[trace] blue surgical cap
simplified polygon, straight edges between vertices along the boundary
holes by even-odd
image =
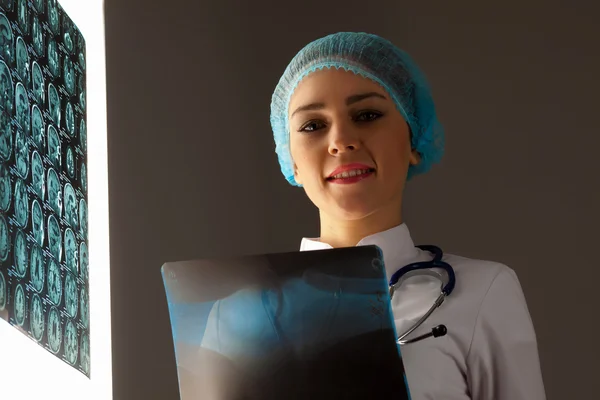
[[[417,174],[428,172],[432,164],[441,161],[444,149],[444,133],[442,125],[437,119],[434,102],[426,79],[409,55],[387,40],[375,35],[366,33],[340,32],[316,40],[306,46],[295,56],[287,67],[272,96],[270,120],[276,146],[276,151],[282,172],[288,182],[295,186],[302,186],[295,182],[293,164],[290,149],[290,139],[288,117],[290,99],[301,80],[313,72],[327,68],[344,69],[372,80],[384,88],[390,96],[410,128],[412,149],[417,151],[421,158],[419,164],[409,166],[408,179]]]

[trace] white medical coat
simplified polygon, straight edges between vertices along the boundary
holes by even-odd
[[[445,301],[410,338],[430,331],[436,325],[445,324],[449,332],[441,338],[429,338],[419,342],[402,346],[401,350],[412,400],[546,400],[540,365],[535,331],[519,281],[513,270],[499,263],[470,259],[446,254],[443,259],[454,268],[456,277],[455,289]],[[381,248],[388,277],[405,265],[417,261],[430,260],[432,255],[415,247],[406,224],[402,224],[389,230],[364,238],[357,245],[376,245]],[[439,284],[426,279],[422,281],[404,284],[396,291],[392,300],[392,308],[398,332],[402,332],[425,313],[439,294]],[[327,249],[332,247],[316,239],[303,238],[300,251]]]

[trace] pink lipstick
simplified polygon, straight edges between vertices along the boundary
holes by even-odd
[[[366,179],[371,176],[375,173],[375,169],[367,165],[359,163],[354,163],[341,166],[335,169],[326,179],[329,183],[344,184],[350,184],[358,182],[362,180]]]

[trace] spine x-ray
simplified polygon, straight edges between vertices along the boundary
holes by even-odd
[[[90,377],[87,193],[86,100],[86,72],[85,40],[78,29],[56,0],[0,0],[0,318],[10,324],[54,355]]]

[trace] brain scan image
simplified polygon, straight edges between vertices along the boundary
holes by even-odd
[[[27,243],[25,235],[22,231],[18,230],[15,238],[14,249],[14,260],[16,275],[21,278],[25,277],[27,273],[29,260],[28,254]]]
[[[56,169],[60,170],[61,166],[61,144],[59,135],[57,129],[52,125],[48,125],[48,134],[47,138],[48,142],[48,156]]]
[[[62,281],[60,269],[59,265],[52,257],[48,262],[48,276],[47,280],[48,296],[51,302],[56,305],[60,305],[62,296]]]
[[[9,10],[11,11],[13,10],[14,0],[0,0],[0,4],[5,10]]]
[[[48,322],[47,341],[51,352],[56,353],[60,351],[62,343],[62,327],[60,313],[56,307],[51,307],[48,317]]]
[[[85,333],[81,336],[80,355],[80,367],[86,374],[90,372],[90,356],[89,337],[87,333]]]
[[[51,116],[53,123],[58,127],[60,127],[61,119],[61,100],[58,92],[55,86],[51,82],[48,86],[48,110]]]
[[[64,29],[63,38],[63,42],[66,49],[71,53],[73,53],[75,49],[75,34],[72,23],[68,20],[64,19],[66,20],[63,20],[63,31]]]
[[[8,295],[7,290],[7,283],[5,278],[2,272],[0,270],[0,311],[5,310],[6,308]]]
[[[32,65],[32,78],[33,92],[35,96],[36,100],[39,104],[44,104],[45,98],[45,85],[42,70],[39,64],[35,60]]]
[[[32,298],[31,304],[30,321],[30,327],[31,333],[34,339],[38,342],[42,340],[45,327],[44,320],[44,314],[43,310],[42,301],[38,294],[34,294]]]
[[[29,57],[24,39],[22,37],[18,37],[16,43],[16,55],[17,71],[22,81],[27,83],[29,81],[30,63]]]
[[[39,14],[43,14],[44,10],[44,8],[45,0],[33,0],[33,4],[36,10]]]
[[[7,62],[12,63],[13,61],[14,50],[13,45],[13,32],[9,21],[5,14],[0,12],[0,58],[7,61]]]
[[[80,121],[79,135],[80,137],[80,144],[83,152],[87,152],[87,138],[86,123],[83,117]]]
[[[13,109],[14,95],[13,81],[8,67],[5,62],[0,60],[0,107],[7,113],[11,113]],[[6,125],[2,125],[3,128]]]
[[[67,104],[65,108],[65,121],[66,129],[70,136],[73,137],[75,136],[75,119],[72,106],[71,103],[67,103]]]
[[[48,201],[53,210],[54,210],[60,218],[62,215],[62,188],[59,179],[58,175],[53,168],[49,168],[48,173],[47,181],[48,193]]]
[[[30,267],[31,285],[38,293],[43,291],[45,280],[45,262],[42,250],[39,245],[35,245],[31,248],[30,259]]]
[[[75,94],[76,85],[75,84],[76,80],[75,71],[73,63],[70,59],[66,58],[64,60],[63,75],[66,89],[71,95]]]
[[[78,293],[76,280],[75,276],[70,273],[66,274],[64,289],[65,303],[65,311],[69,317],[74,318],[77,316],[78,308]]]
[[[65,329],[64,342],[64,355],[68,363],[72,365],[76,363],[78,356],[79,351],[78,344],[79,341],[77,329],[73,321],[69,320],[66,325]]]
[[[77,277],[78,271],[78,254],[77,243],[75,235],[73,231],[69,227],[65,231],[64,239],[65,255],[65,261],[68,269]]]
[[[74,153],[71,147],[70,146],[67,150],[66,164],[67,168],[67,173],[71,179],[75,178],[75,158]]]
[[[85,56],[83,52],[80,52],[78,56],[79,64],[82,69],[85,69],[86,65]]]
[[[41,110],[36,104],[32,108],[32,138],[35,145],[38,149],[43,150],[44,146],[45,130],[45,126]]]
[[[57,44],[55,40],[51,39],[50,38],[47,49],[48,55],[48,67],[52,75],[56,78],[58,78],[60,74],[60,65],[59,54]]]
[[[22,284],[18,284],[15,290],[14,299],[14,315],[15,321],[19,326],[23,326],[25,321],[26,311],[26,302],[25,293]]]
[[[12,191],[11,177],[5,165],[0,164],[0,211],[5,212],[7,211],[11,203]]]
[[[84,108],[86,107],[86,96],[85,89],[81,89],[83,90],[80,90],[79,101],[81,107]]]
[[[32,184],[34,192],[38,196],[40,200],[44,201],[45,189],[45,172],[43,162],[39,152],[35,151],[32,154],[32,160],[31,164],[32,174]]]
[[[47,4],[47,10],[49,26],[53,33],[57,35],[60,34],[60,25],[58,9],[57,2],[56,0],[49,0]]]
[[[37,243],[40,245],[43,245],[45,232],[44,229],[44,217],[42,208],[38,200],[34,200],[32,204],[32,235]]]
[[[75,229],[78,225],[77,206],[76,195],[73,187],[70,183],[66,183],[64,190],[64,200],[65,214],[65,218],[70,225]]]
[[[29,32],[29,12],[27,4],[27,0],[18,0],[18,19],[19,25],[22,31],[22,32],[27,33]]]
[[[27,178],[29,169],[29,144],[27,140],[26,134],[21,130],[17,130],[15,141],[15,159],[17,174],[23,179]]]
[[[88,277],[89,277],[88,272],[89,261],[88,256],[88,251],[87,246],[85,242],[81,242],[79,254],[80,254],[80,276],[82,279],[87,281]]]
[[[14,196],[15,206],[15,218],[20,227],[26,227],[27,225],[29,214],[29,200],[26,188],[26,184],[20,179],[16,181],[15,188]]]
[[[10,238],[9,227],[7,222],[4,216],[0,213],[0,261],[3,262],[7,260],[9,254],[10,248]]]
[[[37,17],[33,19],[32,27],[33,47],[35,51],[40,57],[44,55],[44,42],[43,29],[41,23]]]
[[[82,164],[81,166],[80,175],[81,187],[83,191],[83,192],[87,192],[87,173],[85,164]]]
[[[80,294],[80,321],[82,325],[86,328],[88,328],[89,324],[89,296],[87,290],[84,288],[82,288]]]
[[[81,235],[85,238],[87,238],[88,226],[87,207],[86,203],[84,199],[81,199],[79,203],[79,223]]]
[[[22,130],[28,135],[30,131],[30,106],[28,97],[24,85],[21,83],[17,83],[15,90],[16,118]]]
[[[54,215],[50,215],[48,219],[48,240],[49,248],[50,252],[55,259],[60,263],[62,258],[61,256],[62,252],[62,235],[60,227],[58,221]]]
[[[74,153],[72,148],[69,147],[67,150],[67,173],[71,179],[76,177],[75,176],[75,153]]]
[[[75,177],[76,171],[76,167],[75,154],[72,148],[68,146],[66,154],[66,167],[69,178],[74,179]]]
[[[13,131],[12,126],[10,122],[10,118],[7,113],[2,112],[0,115],[0,159],[3,161],[8,161],[12,153],[13,139]]]

